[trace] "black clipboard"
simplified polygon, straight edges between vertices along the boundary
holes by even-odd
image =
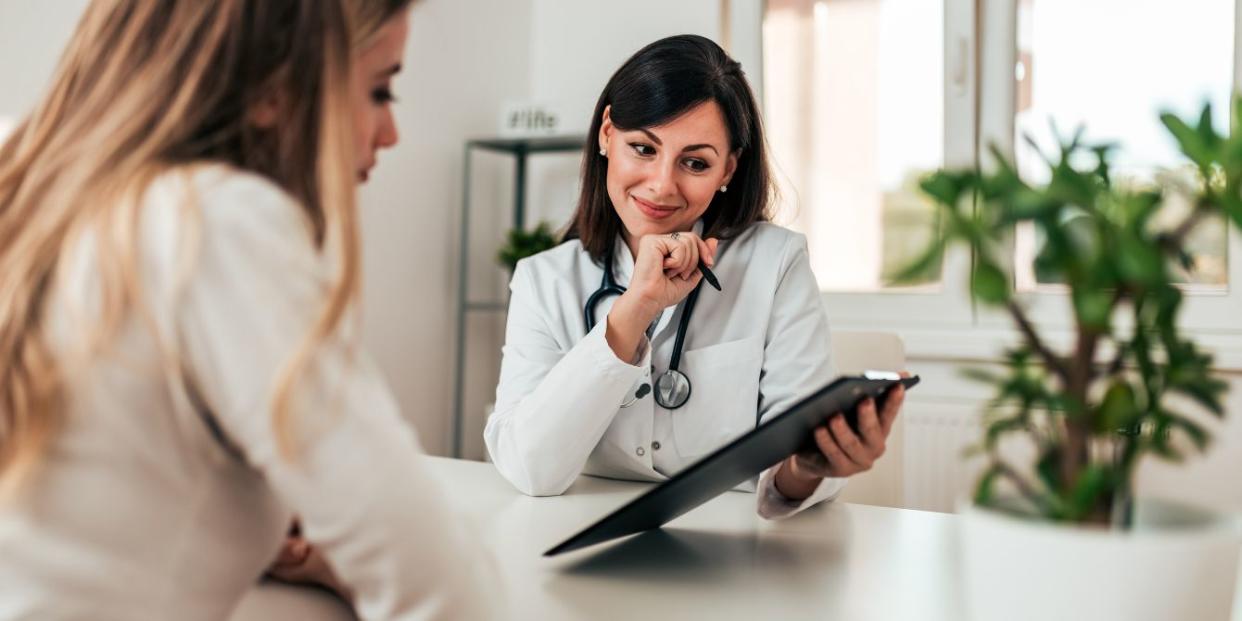
[[[882,402],[884,392],[899,383],[909,388],[920,382],[917,376],[906,378],[887,373],[878,375],[842,376],[761,425],[698,461],[545,552],[543,556],[552,556],[659,527],[772,466],[811,442],[812,430],[840,412],[852,417],[855,406],[869,395]]]

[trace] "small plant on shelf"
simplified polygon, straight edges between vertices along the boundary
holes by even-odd
[[[550,225],[545,222],[541,222],[533,229],[528,231],[518,228],[511,229],[508,233],[506,243],[498,250],[497,259],[500,264],[508,268],[511,272],[515,269],[517,262],[523,258],[536,254],[557,245],[557,239]]]

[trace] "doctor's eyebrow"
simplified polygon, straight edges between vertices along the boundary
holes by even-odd
[[[705,149],[710,149],[718,155],[720,154],[717,148],[712,145],[704,143],[690,145],[682,149],[682,152],[687,152]],[[641,131],[659,146],[663,146],[663,143],[658,136],[649,130],[641,127],[639,131]]]
[[[705,143],[701,144],[690,145],[682,149],[683,152],[687,152],[704,149],[709,149],[719,155],[719,151],[713,146],[709,144]]]

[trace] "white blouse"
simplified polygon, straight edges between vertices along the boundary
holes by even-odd
[[[275,557],[294,513],[300,516],[305,536],[323,551],[343,581],[355,589],[357,612],[366,619],[481,618],[487,616],[483,582],[489,566],[450,515],[445,495],[424,464],[416,434],[402,418],[374,363],[337,333],[321,346],[290,407],[301,452],[292,463],[278,455],[268,402],[278,373],[301,344],[321,309],[329,276],[327,263],[313,247],[304,211],[272,182],[218,164],[174,171],[155,181],[142,200],[137,248],[145,318],[130,312],[117,337],[101,355],[73,362],[87,318],[99,317],[100,281],[96,239],[86,238],[64,265],[46,311],[55,349],[66,365],[67,419],[36,474],[12,503],[0,507],[0,619],[223,619]]]
[[[649,384],[670,365],[682,304],[669,308],[658,318],[636,361],[620,361],[605,340],[606,316],[616,295],[599,302],[594,329],[586,330],[584,303],[601,285],[602,271],[576,239],[519,262],[512,280],[508,322],[495,410],[485,426],[485,440],[491,457],[501,473],[520,491],[534,496],[562,494],[580,473],[625,479],[661,481],[756,426],[832,380],[828,323],[802,235],[762,222],[720,245],[714,270],[722,285],[721,293],[704,285],[687,327],[680,367],[693,384],[687,404],[671,412],[657,405],[650,393],[622,407],[643,383]],[[828,478],[804,501],[789,501],[774,488],[775,467],[765,472],[758,482],[758,511],[768,518],[788,515],[838,494],[846,480]],[[633,272],[633,259],[625,243],[617,243],[612,265],[617,283],[626,287]]]

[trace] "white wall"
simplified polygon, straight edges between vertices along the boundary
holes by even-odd
[[[447,453],[452,376],[453,330],[462,149],[466,137],[494,135],[502,100],[528,97],[531,6],[530,0],[422,0],[414,7],[405,71],[394,84],[400,102],[394,107],[403,139],[397,147],[380,155],[380,166],[360,194],[364,243],[364,328],[366,344],[378,360],[407,416],[416,423],[428,451]],[[58,0],[46,3],[6,0],[0,3],[0,117],[23,117],[35,103],[88,0]],[[481,164],[482,187],[477,189],[479,204],[490,207],[507,197],[505,186]],[[483,248],[474,261],[490,263],[495,248]]]
[[[611,0],[533,0],[531,95],[542,100],[556,103],[568,113],[564,126],[567,132],[581,132],[586,130],[591,112],[600,92],[610,76],[627,58],[643,46],[663,37],[678,34],[699,34],[719,41],[721,32],[721,0],[628,0],[621,4]]]
[[[53,4],[16,1],[0,2],[0,91],[0,116],[15,121],[23,117],[43,93],[57,61],[79,18],[89,0],[58,0]]]
[[[721,42],[722,20],[720,0],[628,0],[621,11],[617,2],[605,0],[532,0],[530,99],[555,107],[563,114],[562,127],[566,134],[585,134],[590,124],[594,106],[606,82],[627,58],[644,46],[661,38],[677,34],[698,34]],[[558,226],[567,222],[577,198],[579,155],[540,157],[529,168],[531,220],[543,219]]]
[[[455,302],[463,143],[467,138],[494,135],[502,101],[528,97],[531,4],[529,0],[422,0],[414,6],[405,69],[394,85],[399,102],[394,106],[403,140],[396,148],[380,155],[380,164],[361,194],[365,256],[364,322],[368,349],[377,357],[404,411],[418,426],[425,448],[435,454],[448,454],[453,374]],[[494,173],[483,161],[476,170],[475,213],[507,207],[506,177]],[[495,247],[474,248],[471,263],[491,267]],[[482,215],[476,220],[495,223],[495,219]]]

